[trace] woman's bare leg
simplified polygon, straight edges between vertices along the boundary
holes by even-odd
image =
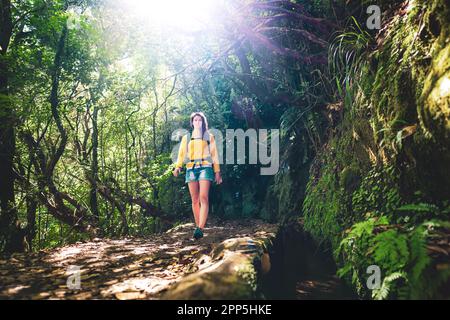
[[[206,223],[208,217],[209,205],[209,190],[211,182],[212,181],[206,180],[200,180],[199,182],[200,190],[199,194],[200,206],[200,217],[198,226],[202,229],[203,229]]]
[[[199,183],[198,181],[194,181],[188,183],[190,193],[192,202],[192,208],[196,225],[197,227],[199,224],[200,209],[199,192]]]

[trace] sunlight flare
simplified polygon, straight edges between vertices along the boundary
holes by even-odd
[[[178,28],[187,31],[196,31],[203,28],[212,18],[212,10],[216,1],[206,0],[197,0],[193,1],[177,0],[168,1],[154,0],[128,0],[126,3],[129,10],[136,15],[147,19],[150,24],[154,24],[162,26]]]

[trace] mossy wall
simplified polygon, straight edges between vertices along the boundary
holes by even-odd
[[[330,138],[312,164],[303,209],[305,228],[320,242],[335,249],[335,258],[342,268],[339,274],[353,284],[361,296],[376,298],[450,298],[450,262],[448,258],[450,226],[450,26],[450,2],[446,0],[425,1],[417,0],[402,3],[389,17],[383,16],[383,27],[376,37],[373,49],[365,53],[366,57],[358,67],[359,75],[352,78],[345,103],[342,123],[330,133]],[[371,290],[366,286],[367,267],[374,264],[380,267],[383,281],[381,287]]]

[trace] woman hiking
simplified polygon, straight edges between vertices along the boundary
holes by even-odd
[[[193,112],[190,117],[190,125],[192,129],[191,139],[188,142],[188,135],[183,136],[178,154],[176,166],[173,172],[174,176],[177,177],[182,168],[185,159],[188,158],[189,162],[186,163],[186,171],[185,182],[188,184],[192,202],[192,206],[196,227],[194,231],[193,238],[198,239],[203,237],[203,231],[208,217],[209,205],[209,194],[210,184],[215,180],[217,184],[222,183],[220,168],[215,140],[213,135],[209,133],[206,116],[201,112]]]

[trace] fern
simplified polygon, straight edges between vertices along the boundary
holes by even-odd
[[[366,237],[372,234],[374,227],[381,225],[385,225],[389,223],[386,216],[385,218],[384,216],[379,218],[371,218],[366,221],[360,222],[355,224],[351,229],[348,235],[341,241],[339,246],[336,252],[336,255],[340,255],[342,252],[346,251],[346,247],[350,248],[355,241],[361,242]]]
[[[410,280],[410,299],[419,299],[440,298],[438,295],[441,286],[448,286],[450,279],[450,268],[437,271],[433,266],[433,261],[427,252],[427,241],[428,237],[435,236],[434,231],[438,228],[450,228],[450,223],[446,221],[431,220],[423,223],[419,227],[415,229],[411,237],[410,245],[411,249],[411,263]],[[448,298],[448,296],[443,298]]]
[[[384,300],[388,298],[393,282],[401,278],[404,278],[407,282],[407,278],[405,273],[403,272],[395,272],[385,277],[380,288],[378,289],[374,289],[372,292],[372,298],[376,300]]]
[[[407,237],[403,234],[399,234],[396,230],[389,230],[379,234],[373,239],[374,244],[374,257],[375,261],[378,265],[383,266],[386,272],[390,272],[404,268],[407,263],[409,259],[409,253]]]
[[[419,203],[417,204],[410,204],[404,205],[396,209],[399,211],[414,212],[429,212],[433,213],[438,211],[440,209],[435,205],[427,203]]]
[[[413,266],[411,272],[411,279],[413,283],[418,282],[422,273],[429,264],[430,263],[430,259],[427,253],[426,244],[426,237],[427,231],[423,225],[417,228],[413,233],[410,240],[410,245],[411,259]]]

